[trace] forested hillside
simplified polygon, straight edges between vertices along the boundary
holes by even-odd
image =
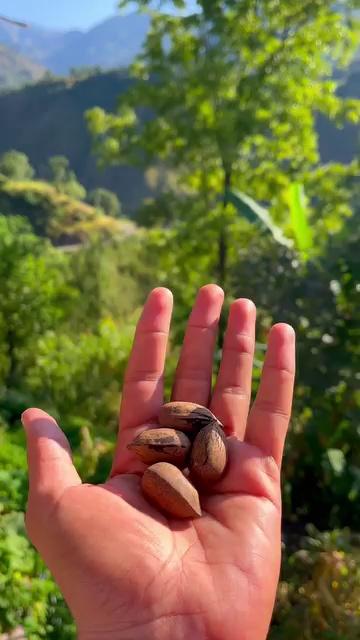
[[[49,80],[27,88],[0,96],[0,119],[2,126],[0,141],[0,153],[14,148],[25,153],[40,176],[46,177],[46,167],[49,157],[62,154],[68,158],[80,181],[88,189],[101,186],[116,192],[124,204],[124,209],[130,211],[140,204],[142,198],[149,192],[142,172],[128,167],[108,167],[103,171],[98,170],[96,160],[91,150],[91,140],[86,124],[84,114],[87,109],[96,105],[112,110],[118,98],[130,85],[129,74],[123,70],[93,75],[82,80],[70,79]]]
[[[45,166],[50,156],[61,154],[66,156],[82,183],[88,189],[102,186],[115,192],[119,196],[128,212],[134,211],[146,195],[151,195],[151,189],[143,172],[125,165],[106,168],[99,172],[91,147],[91,139],[87,129],[84,114],[86,110],[96,105],[106,110],[113,110],[119,97],[130,87],[130,81],[127,71],[114,71],[106,73],[96,73],[82,79],[75,78],[44,81],[37,85],[0,96],[0,120],[3,124],[0,140],[0,153],[13,148],[24,152],[30,159],[40,176],[46,176]],[[323,162],[336,161],[348,162],[358,154],[359,147],[357,126],[348,123],[339,130],[327,120],[322,118],[319,123],[320,146]],[[359,73],[353,73],[338,92],[343,96],[360,97],[360,88]]]
[[[17,151],[11,151],[0,156],[0,211],[5,216],[22,216],[27,219],[34,232],[38,235],[49,239],[56,246],[78,245],[95,237],[104,239],[112,237],[118,238],[135,233],[135,225],[125,218],[121,216],[121,205],[114,193],[98,188],[88,193],[78,180],[65,157],[57,156],[50,159],[47,169],[49,181],[39,180],[26,155]]]

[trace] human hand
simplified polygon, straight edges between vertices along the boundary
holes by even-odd
[[[172,295],[167,289],[155,289],[148,298],[138,325],[125,379],[120,416],[120,429],[110,479],[100,486],[83,485],[72,463],[67,439],[54,420],[40,409],[28,409],[22,417],[27,437],[30,487],[26,524],[29,535],[55,577],[74,616],[80,640],[188,639],[265,640],[271,618],[279,575],[281,518],[280,467],[284,442],[290,415],[293,391],[295,338],[293,330],[285,324],[275,325],[270,331],[267,354],[257,397],[249,414],[255,331],[255,306],[244,298],[234,302],[231,308],[217,383],[210,401],[212,365],[218,323],[224,293],[214,284],[200,290],[189,320],[173,388],[173,399],[190,401],[209,406],[224,425],[229,438],[229,462],[227,474],[215,487],[212,495],[202,496],[203,516],[198,519],[181,521],[163,516],[145,500],[140,489],[140,474],[145,467],[125,446],[147,425],[153,423],[163,402],[163,373],[172,307]]]

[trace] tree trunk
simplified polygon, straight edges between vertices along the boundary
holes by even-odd
[[[227,272],[228,242],[226,222],[227,192],[231,185],[231,171],[225,168],[224,173],[224,189],[223,194],[224,198],[223,203],[223,214],[221,217],[221,226],[219,234],[218,249],[218,283],[222,288],[226,288]]]
[[[9,388],[15,385],[16,379],[17,361],[15,353],[16,345],[16,341],[15,336],[10,329],[7,332],[7,336],[6,341],[8,348],[9,367],[6,378],[5,385]]]
[[[227,282],[228,256],[228,236],[226,215],[227,201],[227,192],[231,185],[231,170],[224,169],[223,213],[220,219],[221,226],[219,231],[218,248],[218,283],[224,290],[226,295]],[[218,337],[218,344],[221,350],[223,345],[223,341],[226,328],[226,320],[224,312],[220,317]]]

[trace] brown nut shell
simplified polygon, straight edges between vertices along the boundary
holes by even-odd
[[[200,430],[194,440],[191,452],[189,465],[191,476],[196,483],[205,484],[213,483],[221,479],[224,473],[227,463],[228,454],[227,453],[227,442],[224,432],[218,427],[216,423],[212,423]]]
[[[143,432],[136,437],[131,443],[127,445],[127,448],[135,453],[145,464],[152,464],[163,461],[171,463],[177,466],[184,466],[190,450],[191,444],[190,440],[183,432],[168,428],[159,428],[157,429],[150,429]]]
[[[213,413],[206,407],[190,402],[169,402],[161,407],[158,417],[160,426],[169,427],[180,430],[187,433],[195,433],[210,423],[215,421],[220,427],[222,426]]]
[[[177,518],[193,518],[201,516],[201,510],[198,492],[192,484],[188,481],[180,470],[171,464],[164,462],[159,462],[147,468],[144,473],[141,483],[142,489],[144,494],[153,504],[166,513]]]

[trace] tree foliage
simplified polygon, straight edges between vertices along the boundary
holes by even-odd
[[[67,312],[67,307],[74,293],[66,285],[66,264],[62,255],[52,250],[42,241],[32,234],[30,226],[19,217],[0,217],[0,276],[2,284],[2,294],[0,304],[0,363],[0,385],[12,386],[17,376],[18,370],[22,368],[24,359],[38,337],[49,327],[55,328]]]
[[[53,243],[59,245],[79,244],[96,235],[103,237],[119,236],[135,233],[135,227],[129,220],[113,218],[91,205],[75,198],[61,191],[54,185],[42,180],[28,180],[24,181],[5,179],[0,180],[0,211],[6,215],[20,215],[27,218],[37,234],[50,238]]]
[[[13,180],[30,180],[34,177],[35,173],[26,154],[15,150],[12,150],[5,153],[0,156],[0,175]]]
[[[89,112],[88,119],[97,150],[107,162],[124,162],[142,166],[157,161],[176,171],[176,193],[192,194],[203,206],[203,217],[211,210],[218,237],[218,280],[225,282],[230,239],[228,228],[234,213],[226,198],[227,189],[234,187],[268,203],[278,218],[285,224],[288,211],[286,195],[290,183],[297,181],[307,186],[307,179],[319,162],[318,142],[315,127],[316,115],[320,113],[339,122],[347,119],[359,121],[359,103],[355,100],[343,100],[336,94],[337,84],[333,74],[334,68],[349,61],[355,42],[355,31],[352,21],[334,4],[321,0],[284,3],[271,0],[265,2],[230,0],[223,2],[198,2],[198,12],[184,16],[153,12],[152,26],[141,55],[132,68],[137,83],[120,99],[117,112],[112,114],[96,108]],[[339,209],[335,214],[341,219],[345,211]]]
[[[121,205],[119,200],[116,194],[106,189],[102,188],[97,188],[92,191],[88,194],[87,201],[95,207],[101,209],[105,214],[117,218],[121,213]]]
[[[359,567],[360,553],[359,537],[348,530],[327,532],[322,533],[312,526],[308,526],[306,535],[301,541],[301,548],[294,548],[286,554],[283,564],[282,577],[279,588],[273,623],[268,640],[288,640],[291,636],[300,640],[356,640],[360,627],[360,617],[358,605],[360,593],[360,571]]]
[[[50,180],[56,187],[59,191],[79,200],[83,200],[86,196],[86,190],[78,181],[75,172],[71,170],[68,159],[64,156],[54,156],[49,160]]]

